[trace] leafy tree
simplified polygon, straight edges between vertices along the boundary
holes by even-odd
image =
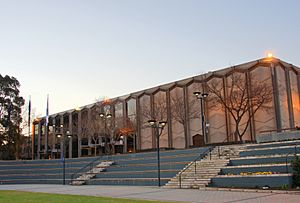
[[[3,77],[0,73],[0,159],[15,159],[19,157],[21,141],[21,129],[20,125],[22,121],[21,112],[21,108],[24,104],[24,99],[19,95],[19,91],[20,83],[15,77],[5,76]]]
[[[249,80],[247,80],[244,74],[238,73],[234,73],[227,77],[226,91],[223,85],[217,80],[213,80],[207,83],[207,88],[210,94],[209,97],[210,102],[213,106],[218,108],[222,111],[228,112],[234,120],[234,135],[242,141],[243,140],[243,136],[246,132],[249,125],[256,112],[261,108],[268,108],[264,105],[272,101],[273,92],[270,84],[266,81],[256,81],[251,76]]]

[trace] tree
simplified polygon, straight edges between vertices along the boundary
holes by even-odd
[[[199,107],[195,107],[195,104],[196,106],[198,101],[197,99],[189,100],[188,102],[189,108],[190,106],[189,111],[185,110],[187,109],[187,107],[184,101],[183,95],[181,95],[177,92],[174,93],[176,94],[171,95],[171,111],[172,119],[173,119],[182,125],[184,129],[184,135],[186,139],[187,137],[187,129],[188,121],[191,119],[199,118],[200,116],[200,109]]]
[[[157,96],[153,105],[153,110],[152,112],[151,107],[150,103],[148,106],[145,102],[141,106],[141,114],[146,121],[149,120],[154,119],[159,121],[166,120],[167,118],[167,105],[165,97],[164,97],[160,95],[158,97]]]
[[[16,78],[5,75],[4,78],[0,73],[0,159],[15,159],[19,157],[21,141],[21,129],[20,125],[22,121],[21,112],[21,108],[24,104],[24,99],[19,95],[19,91],[20,83]]]
[[[207,83],[207,88],[210,95],[209,101],[212,107],[221,109],[221,110],[230,114],[234,121],[235,128],[234,131],[234,135],[240,139],[240,141],[243,141],[243,136],[246,132],[249,125],[256,112],[261,108],[268,108],[264,105],[272,101],[273,92],[271,85],[267,80],[259,81],[255,80],[250,76],[249,80],[247,80],[244,74],[238,73],[234,73],[227,78],[226,91],[224,90],[224,86],[217,80],[215,79]]]

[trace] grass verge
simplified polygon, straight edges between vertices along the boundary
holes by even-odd
[[[159,201],[134,200],[130,199],[115,198],[103,197],[88,196],[74,195],[54,194],[42,193],[30,192],[16,191],[2,190],[4,191],[0,191],[0,203],[70,203],[97,203],[101,202],[106,203],[133,203],[137,202],[154,203],[163,203]]]

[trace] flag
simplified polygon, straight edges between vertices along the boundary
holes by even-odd
[[[49,122],[49,95],[47,95],[47,101],[46,114],[46,126],[48,126]]]

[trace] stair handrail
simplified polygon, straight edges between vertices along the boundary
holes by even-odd
[[[92,170],[93,169],[95,165],[94,166],[95,162],[96,162],[103,158],[104,157],[100,156],[96,158],[86,165],[79,169],[71,175],[71,184],[74,180],[74,176],[76,178],[77,175],[82,173],[84,171],[89,168],[89,170]]]
[[[221,156],[220,151],[220,145],[218,145],[218,158],[220,159]],[[228,141],[228,137],[227,137],[220,143],[223,144],[226,142],[224,141]]]
[[[197,166],[196,162],[200,159],[201,159],[206,156],[209,152],[210,158],[211,161],[211,151],[212,151],[214,147],[212,146],[211,146],[203,152],[196,158],[186,166],[183,170],[179,172],[179,186],[181,190],[181,176],[183,172],[184,172],[193,165],[194,162],[195,164],[195,175],[196,173],[197,168],[196,164]]]

